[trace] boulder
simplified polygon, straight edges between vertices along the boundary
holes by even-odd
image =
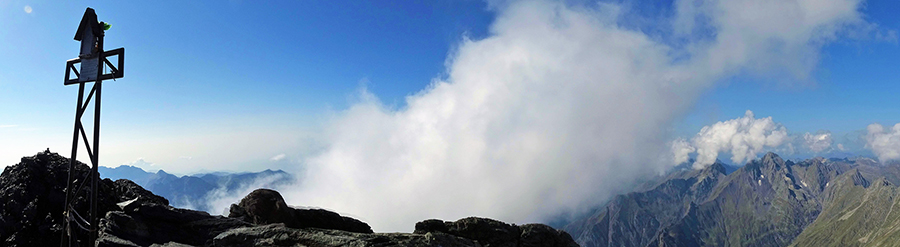
[[[229,213],[228,217],[242,220],[253,224],[262,225],[274,223],[284,223],[285,227],[296,228],[316,228],[340,230],[361,233],[373,233],[372,229],[368,224],[352,218],[343,216],[333,212],[321,209],[303,209],[293,208],[287,205],[281,195],[276,191],[268,189],[257,189],[246,196],[237,204],[232,204]]]

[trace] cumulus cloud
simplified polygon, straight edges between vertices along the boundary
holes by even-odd
[[[802,136],[802,140],[805,148],[814,153],[820,153],[830,151],[834,149],[832,147],[833,141],[831,132],[825,131],[820,131],[812,135],[809,131]],[[839,145],[839,149],[843,149],[843,145]]]
[[[775,1],[759,5],[757,0],[735,1],[676,1],[677,22],[660,24],[678,27],[687,44],[659,40],[638,29],[624,27],[616,4],[578,6],[560,2],[520,1],[496,6],[497,16],[487,37],[479,40],[464,39],[448,60],[446,76],[435,79],[428,88],[406,98],[406,105],[398,109],[384,106],[376,97],[363,90],[361,100],[332,118],[324,135],[325,150],[304,160],[305,174],[301,188],[286,191],[285,198],[293,205],[313,205],[353,214],[370,223],[376,231],[411,231],[416,221],[431,218],[454,219],[475,215],[520,223],[540,221],[563,213],[587,209],[630,187],[636,180],[672,167],[669,162],[659,162],[660,154],[671,151],[666,130],[691,107],[697,96],[720,79],[744,72],[805,79],[817,62],[819,48],[851,23],[860,22],[858,1]],[[697,141],[705,163],[722,149],[733,152],[739,161],[750,158],[764,146],[777,145],[785,130],[767,118],[755,120],[750,112],[745,117],[706,130],[707,136],[733,131],[722,143]],[[685,160],[687,155],[674,155],[673,159]],[[683,143],[679,150],[693,150]],[[706,30],[701,35],[691,30]]]
[[[771,150],[787,157],[800,158],[807,158],[812,156],[827,155],[836,151],[848,151],[843,144],[837,143],[836,139],[830,131],[824,130],[820,130],[814,133],[807,132],[802,134],[793,134],[788,136],[787,139],[780,149],[778,148]]]
[[[865,138],[867,143],[865,147],[872,150],[872,151],[879,159],[882,162],[893,160],[900,160],[900,123],[896,124],[891,129],[884,129],[886,128],[878,123],[867,125],[867,131],[868,133]]]
[[[744,163],[757,157],[758,153],[762,152],[765,148],[774,148],[780,146],[788,139],[787,130],[780,124],[773,121],[771,117],[756,119],[752,111],[747,110],[743,117],[716,123],[712,125],[703,127],[697,135],[691,139],[691,143],[676,141],[673,145],[673,151],[676,145],[689,146],[676,149],[682,153],[676,153],[676,158],[680,155],[687,159],[684,152],[696,149],[697,156],[693,167],[699,169],[714,163],[720,154],[725,152],[730,154],[733,163]],[[676,159],[675,164],[682,163],[685,161]]]
[[[672,142],[671,147],[671,152],[673,155],[673,160],[676,165],[684,163],[688,161],[690,154],[696,152],[697,149],[684,139],[679,138]]]

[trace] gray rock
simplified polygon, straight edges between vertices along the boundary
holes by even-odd
[[[562,247],[579,246],[568,233],[543,224],[528,224],[519,226],[508,224],[495,220],[485,218],[469,217],[452,222],[431,219],[416,223],[415,234],[444,233],[463,238],[470,239],[483,246],[488,247],[496,247],[500,246],[507,247],[543,246],[552,247]]]
[[[250,224],[239,220],[220,216],[212,216],[205,212],[183,209],[152,203],[133,203],[128,205],[121,211],[109,211],[100,224],[100,236],[98,240],[98,246],[129,246],[118,244],[122,242],[132,243],[138,246],[147,246],[155,244],[173,246],[172,244],[199,245],[208,245],[210,240],[220,233],[233,228],[250,226]]]
[[[294,246],[298,247],[305,246],[321,246],[325,247],[332,246],[360,247],[369,246],[420,246],[424,247],[433,246],[454,247],[481,246],[473,241],[444,233],[409,234],[405,233],[379,233],[369,234],[349,232],[345,231],[313,228],[299,229],[287,227],[281,223],[269,225],[237,228],[229,230],[218,235],[213,241],[213,246],[232,246],[239,247],[262,246]]]
[[[518,247],[574,247],[579,246],[567,232],[555,229],[547,225],[541,224],[526,224],[519,227],[521,233]]]
[[[319,209],[300,209],[289,207],[285,202],[281,195],[277,191],[266,189],[257,189],[249,194],[241,200],[239,204],[232,204],[228,217],[240,219],[247,222],[260,225],[275,223],[284,223],[287,227],[296,228],[307,228],[311,227],[316,228],[341,230],[360,233],[373,233],[371,227],[367,224],[358,220],[349,217],[345,217],[330,211]]]
[[[66,182],[68,175],[69,159],[48,150],[29,157],[23,157],[20,163],[5,168],[0,178],[0,246],[54,246],[59,244],[62,235]],[[126,180],[122,180],[114,182],[108,179],[98,180],[98,215],[103,215],[107,212],[120,209],[116,204],[122,201],[138,198],[142,201],[167,204],[166,200]],[[74,207],[77,213],[84,217],[88,217],[89,204],[87,199],[91,191],[84,187],[75,197]],[[76,178],[84,179],[90,172],[90,167],[80,162],[76,162],[74,173]],[[76,231],[84,239],[84,232]]]

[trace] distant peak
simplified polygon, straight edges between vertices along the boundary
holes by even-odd
[[[772,152],[768,152],[761,160],[763,164],[770,164],[774,163],[776,165],[783,165],[784,161],[781,157],[776,154]]]
[[[714,171],[722,174],[726,174],[726,171],[725,164],[721,162],[721,161],[717,159],[716,162],[705,168],[704,169],[704,173]]]

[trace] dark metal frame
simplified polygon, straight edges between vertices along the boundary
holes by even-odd
[[[120,48],[103,52],[104,38],[105,34],[101,31],[97,37],[97,51],[103,51],[94,55],[99,56],[96,80],[90,80],[82,82],[78,78],[70,79],[70,71],[78,77],[82,77],[74,65],[81,62],[81,58],[67,60],[64,85],[79,84],[78,98],[76,110],[68,177],[66,192],[66,204],[64,210],[64,226],[60,243],[61,247],[86,244],[94,247],[98,232],[97,198],[99,174],[98,172],[99,158],[100,133],[101,92],[103,80],[120,78],[124,77],[124,48]],[[76,183],[79,178],[75,178],[79,137],[82,138],[91,162],[91,170],[85,178]],[[90,191],[90,208],[88,220],[82,220],[75,210],[75,202],[79,194],[86,186]],[[81,119],[87,109],[92,97],[94,98],[93,142],[89,142]],[[83,225],[82,221],[88,225],[88,241],[79,243],[78,238],[83,235],[77,233],[81,229],[72,224]],[[86,99],[84,98],[85,84],[91,81],[96,81]],[[118,56],[116,67],[107,58],[113,56]],[[104,64],[110,68],[111,73],[104,74]],[[93,10],[89,8],[89,12],[93,15]]]
[[[124,76],[124,60],[125,52],[124,48],[118,48],[113,50],[103,52],[100,58],[100,68],[102,68],[104,63],[110,68],[111,72],[106,74],[98,73],[98,81],[121,78]],[[82,58],[75,58],[67,61],[64,85],[69,85],[81,83],[78,78],[70,79],[70,74],[74,73],[76,77],[80,77],[80,74],[74,65],[81,62]],[[117,66],[115,66],[107,59],[112,56],[117,56]],[[95,80],[90,80],[89,82]]]

